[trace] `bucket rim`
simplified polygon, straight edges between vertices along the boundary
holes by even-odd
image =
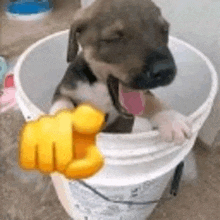
[[[218,79],[217,72],[214,66],[210,60],[206,55],[196,48],[190,44],[178,38],[169,35],[169,39],[176,43],[181,44],[185,46],[190,50],[194,52],[205,62],[208,67],[210,71],[211,81],[211,88],[209,92],[208,96],[201,106],[198,107],[194,112],[187,116],[189,122],[196,120],[208,107],[211,111],[212,103],[213,103],[218,91]],[[35,106],[27,96],[22,88],[20,80],[20,71],[23,64],[27,56],[36,48],[40,45],[54,38],[68,33],[70,29],[68,29],[54,33],[39,40],[33,44],[28,47],[21,55],[18,59],[14,69],[14,76],[17,93],[21,96],[24,101],[28,103],[30,109],[35,112],[36,117],[40,115],[44,115],[45,113]],[[102,137],[109,137],[116,136],[122,139],[129,138],[133,139],[135,137],[143,136],[143,133],[146,138],[154,138],[159,135],[159,131],[148,131],[146,132],[135,133],[125,134],[120,134],[102,133],[98,134]],[[197,125],[193,132],[198,132],[202,125]]]

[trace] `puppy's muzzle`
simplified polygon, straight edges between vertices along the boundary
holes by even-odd
[[[171,53],[167,47],[161,47],[154,51],[146,58],[145,65],[141,73],[135,75],[130,82],[128,86],[130,87],[130,88],[143,90],[148,89],[152,89],[160,86],[164,86],[168,85],[174,80],[176,73],[176,66],[173,57]]]

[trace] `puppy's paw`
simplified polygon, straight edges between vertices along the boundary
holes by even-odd
[[[157,127],[161,135],[162,140],[165,141],[169,142],[173,142],[178,145],[182,145],[186,138],[187,139],[188,139],[192,136],[191,127],[187,122],[186,117],[179,113],[173,110],[169,110],[167,111],[163,111],[155,115],[152,119],[153,126]]]

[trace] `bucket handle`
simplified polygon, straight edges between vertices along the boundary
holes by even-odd
[[[114,203],[122,204],[127,205],[148,205],[161,202],[162,201],[166,201],[171,199],[176,196],[179,188],[180,181],[181,179],[184,166],[184,162],[182,160],[176,168],[174,174],[171,184],[170,194],[171,196],[158,199],[159,200],[146,201],[142,202],[126,201],[121,201],[113,200],[104,195],[88,184],[81,180],[77,180],[78,184],[79,183],[106,201]]]

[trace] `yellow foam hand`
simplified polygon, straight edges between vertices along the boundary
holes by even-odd
[[[100,170],[104,163],[104,160],[96,146],[96,136],[103,126],[105,119],[105,114],[98,110],[87,104],[83,104],[73,110],[62,110],[53,116],[49,115],[42,116],[38,120],[25,123],[20,133],[19,154],[20,166],[24,169],[37,169],[44,173],[51,173],[57,171],[65,175],[66,177],[76,179],[90,177]]]

